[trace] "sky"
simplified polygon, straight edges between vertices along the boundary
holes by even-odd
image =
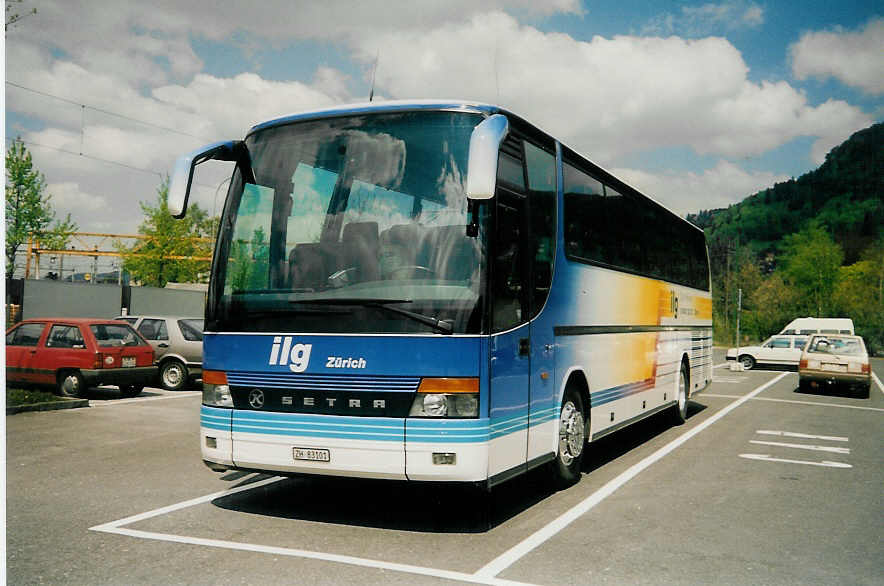
[[[857,131],[884,119],[884,6],[878,1],[703,2],[556,0],[390,0],[138,1],[24,0],[11,11],[27,15],[5,32],[5,144],[19,136],[31,151],[59,217],[69,214],[84,232],[135,233],[143,219],[139,202],[155,203],[157,187],[178,156],[212,141],[242,138],[255,123],[309,109],[366,101],[374,78],[374,99],[453,98],[498,104],[522,116],[679,214],[731,205],[760,190],[817,168],[829,150]],[[221,210],[228,165],[209,162],[198,170],[195,200],[210,213]]]

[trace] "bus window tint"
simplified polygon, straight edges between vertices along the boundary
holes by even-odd
[[[703,232],[682,220],[654,202],[629,193],[622,193],[565,161],[563,168],[564,183],[565,243],[567,256],[575,260],[602,264],[609,267],[697,288],[703,290],[709,290],[708,262]]]
[[[604,188],[599,181],[566,163],[563,170],[564,207],[565,213],[565,245],[567,254],[576,258],[605,262],[602,245],[605,231],[606,216],[604,202]]]
[[[521,162],[511,155],[501,152],[499,156],[498,173],[499,180],[524,190],[524,174]]]
[[[292,176],[292,203],[287,222],[286,237],[286,258],[297,243],[319,242],[324,219],[338,178],[339,174],[299,162]]]
[[[522,213],[525,201],[519,196],[503,197],[500,193],[497,198],[497,224],[496,247],[492,277],[493,308],[492,327],[494,332],[505,331],[523,322],[523,270]]]
[[[528,142],[524,142],[525,156],[529,188],[529,197],[531,228],[533,268],[532,305],[532,316],[537,314],[545,302],[550,288],[555,252],[556,175],[555,158],[553,154],[539,148]]]
[[[229,278],[226,283],[225,292],[229,294],[234,291],[264,289],[269,286],[269,241],[274,205],[274,190],[267,187],[245,183],[242,194],[233,234],[228,269]]]
[[[642,251],[642,234],[644,227],[639,219],[641,210],[634,200],[605,185],[605,220],[603,238],[603,245],[607,253],[606,263],[635,272],[643,272],[644,266]]]

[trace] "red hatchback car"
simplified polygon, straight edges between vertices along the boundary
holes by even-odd
[[[6,383],[21,383],[31,385],[52,385],[58,389],[59,394],[73,397],[82,396],[89,387],[107,384],[119,386],[122,396],[136,396],[157,377],[157,368],[154,364],[154,350],[129,324],[114,320],[79,318],[43,318],[24,320],[8,330],[6,336]]]

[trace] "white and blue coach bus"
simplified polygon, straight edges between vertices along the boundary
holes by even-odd
[[[185,213],[195,165],[210,159],[235,161],[215,249],[205,317],[203,397],[200,415],[202,458],[211,469],[432,481],[463,481],[489,487],[544,464],[561,486],[578,480],[586,443],[667,409],[678,423],[686,418],[688,399],[711,381],[712,322],[708,256],[702,232],[518,116],[497,107],[473,102],[377,102],[299,114],[254,126],[243,140],[215,143],[178,159],[170,187],[170,210],[179,218]]]

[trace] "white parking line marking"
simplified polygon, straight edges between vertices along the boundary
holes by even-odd
[[[750,440],[749,443],[761,445],[776,446],[815,451],[819,451],[842,454],[850,454],[850,448],[823,446],[802,444],[798,444],[757,440]]]
[[[740,377],[729,377],[723,376],[721,377],[717,376],[713,376],[712,383],[738,383],[742,382],[746,380],[746,376]]]
[[[125,404],[154,401],[168,399],[173,399],[197,396],[202,394],[201,391],[185,391],[183,392],[176,392],[173,394],[165,394],[158,396],[134,398],[114,400],[110,400],[99,402],[94,402],[90,401],[90,407],[108,407],[121,405]]]
[[[252,552],[311,559],[345,564],[376,569],[387,570],[470,583],[498,586],[533,586],[526,583],[490,577],[480,576],[453,571],[401,564],[342,555],[318,552],[229,541],[180,536],[121,528],[103,530],[106,532],[139,538]]]
[[[272,477],[230,489],[214,493],[186,501],[107,523],[89,528],[90,530],[99,531],[106,531],[109,529],[117,528],[137,522],[207,502],[230,495],[260,487],[284,479],[280,477]]]
[[[873,372],[872,371],[871,376],[880,390],[884,393],[884,385],[877,375]]]
[[[128,525],[197,505],[208,503],[215,499],[250,490],[285,479],[280,477],[272,477],[230,489],[214,493],[92,527],[89,530],[138,538],[186,544],[305,558],[371,568],[388,570],[473,583],[497,586],[531,586],[530,584],[445,570],[368,559],[349,556],[289,548],[267,546],[231,541],[209,539],[144,531],[124,528]]]
[[[855,405],[848,405],[808,401],[780,399],[774,398],[761,397],[752,399],[756,401],[766,401],[792,404],[816,406],[863,410],[880,412],[884,412],[884,408],[878,408]],[[703,392],[702,397],[723,398],[730,398],[735,399],[740,397],[740,395],[719,394]]]
[[[818,462],[798,460],[775,458],[769,455],[757,454],[740,454],[739,456],[742,458],[761,461],[798,464],[834,468],[851,468],[853,467],[849,464],[838,462],[824,461]]]
[[[728,365],[730,363],[728,362],[724,362],[726,363],[721,363],[713,366],[713,369],[715,369],[723,367]]]
[[[551,538],[574,521],[585,514],[647,468],[713,424],[750,399],[781,380],[790,373],[783,373],[728,405],[698,425],[656,451],[611,480],[580,503],[496,558],[476,572],[476,576],[494,577]]]
[[[771,435],[783,437],[791,437],[805,439],[816,439],[828,441],[833,441],[848,442],[849,438],[848,437],[812,435],[803,433],[769,430],[759,430],[755,433],[765,435]]]

